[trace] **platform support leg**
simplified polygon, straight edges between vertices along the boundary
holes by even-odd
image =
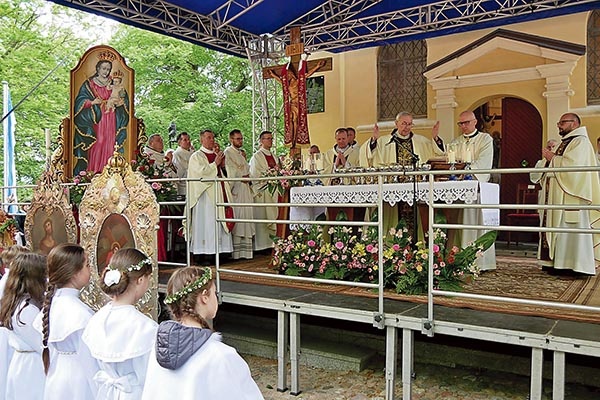
[[[287,312],[283,311],[278,311],[277,322],[277,350],[278,372],[278,376],[277,391],[282,392],[286,391],[288,389],[287,382],[287,365],[289,361],[288,343],[289,341],[289,316]]]
[[[542,383],[543,361],[543,350],[539,348],[532,348],[531,369],[530,396],[530,400],[541,400],[542,394]]]
[[[561,351],[554,351],[553,358],[553,400],[564,400],[565,384],[565,353]]]
[[[297,395],[301,393],[299,386],[299,362],[301,347],[300,341],[301,337],[300,332],[300,315],[296,313],[290,313],[290,351],[291,373],[291,390],[290,394]]]
[[[386,391],[386,400],[395,400],[395,382],[397,361],[397,328],[392,326],[386,326],[386,353],[385,369]]]
[[[414,344],[414,332],[410,329],[403,328],[402,333],[402,366],[403,400],[410,400],[412,397],[412,386],[413,366]]]

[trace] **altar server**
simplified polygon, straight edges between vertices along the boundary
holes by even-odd
[[[18,400],[22,399],[35,400],[43,400],[45,377],[41,356],[42,350],[42,339],[40,333],[32,327],[34,319],[39,313],[43,300],[46,278],[45,257],[30,253],[17,255],[11,266],[11,270],[1,302],[0,315],[0,322],[8,331],[8,343],[14,352],[9,367],[9,372],[5,386],[0,387],[6,400]]]
[[[203,399],[236,400],[256,400],[264,398],[251,376],[248,365],[233,348],[222,343],[220,334],[213,332],[209,327],[209,321],[215,317],[218,307],[216,288],[210,268],[192,267],[177,269],[168,281],[165,301],[174,320],[164,321],[159,325],[156,345],[150,360],[142,400],[161,399]]]
[[[88,347],[93,357],[98,361],[100,368],[94,378],[98,386],[97,399],[110,400],[136,400],[141,398],[149,356],[154,344],[157,326],[156,322],[136,309],[135,304],[142,298],[149,288],[152,271],[153,261],[137,249],[125,248],[117,251],[103,272],[100,283],[102,289],[113,300],[100,309],[89,321],[81,339]]]
[[[89,264],[83,248],[77,244],[63,243],[53,248],[49,253],[47,262],[48,282],[43,310],[36,319],[35,326],[43,334],[43,363],[47,375],[44,399],[76,399],[80,400],[95,399],[97,388],[93,381],[93,377],[98,369],[98,365],[81,339],[83,331],[93,313],[93,311],[79,299],[80,290],[89,283],[91,273]]]

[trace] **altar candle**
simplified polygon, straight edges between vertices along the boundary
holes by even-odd
[[[324,169],[323,162],[323,161],[322,157],[317,157],[315,161],[315,164],[316,170],[321,171]]]
[[[46,154],[46,158],[49,160],[51,156],[51,138],[50,129],[46,128],[45,129],[45,140]]]
[[[464,160],[466,163],[471,163],[472,161],[472,156],[471,149],[467,148],[465,151],[465,155]]]
[[[450,150],[448,152],[448,162],[452,164],[456,163],[456,156],[454,151]]]

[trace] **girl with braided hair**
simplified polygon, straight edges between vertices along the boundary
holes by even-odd
[[[42,344],[42,339],[38,331],[34,330],[33,323],[42,306],[46,279],[45,257],[30,253],[17,255],[11,264],[11,272],[6,283],[5,291],[1,301],[0,312],[0,324],[8,330],[8,343],[14,352],[10,364],[5,387],[0,388],[4,393],[2,397],[8,400],[26,399],[39,400],[43,399],[45,376],[41,360]]]
[[[50,252],[47,259],[48,283],[43,309],[36,319],[35,326],[42,333],[43,343],[43,351],[42,355],[44,370],[46,374],[46,384],[44,399],[76,399],[81,400],[94,399],[97,391],[93,378],[98,369],[98,365],[81,339],[83,331],[94,312],[79,299],[80,290],[89,283],[91,273],[87,258],[83,248],[77,244],[63,243],[53,248]]]
[[[177,270],[168,281],[165,302],[173,319],[159,324],[156,341],[149,363],[142,400],[173,398],[182,399],[256,400],[264,398],[252,377],[247,363],[239,356],[235,349],[222,343],[220,334],[214,332],[209,326],[209,321],[215,317],[218,307],[218,299],[210,268],[192,266]]]
[[[101,367],[94,378],[99,387],[96,399],[111,400],[137,400],[141,398],[150,353],[154,345],[157,328],[157,323],[136,309],[134,305],[142,298],[149,288],[153,264],[152,260],[135,248],[122,248],[116,252],[103,272],[100,283],[102,290],[113,300],[100,309],[90,320],[84,331],[82,338]]]
[[[13,353],[12,347],[8,346],[8,330],[0,324],[0,400],[4,400],[4,399],[8,369]],[[19,254],[29,252],[29,251],[26,247],[18,245],[13,245],[6,249],[4,249],[0,255],[0,268],[2,276],[0,279],[0,300],[2,299],[5,287],[8,280],[10,266],[14,258]]]

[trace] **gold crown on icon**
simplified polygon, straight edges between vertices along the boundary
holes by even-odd
[[[117,70],[112,73],[112,78],[121,78],[121,80],[124,76],[124,74],[121,70]]]
[[[99,60],[104,61],[109,61],[112,63],[117,58],[115,54],[109,51],[102,51],[97,56]]]

